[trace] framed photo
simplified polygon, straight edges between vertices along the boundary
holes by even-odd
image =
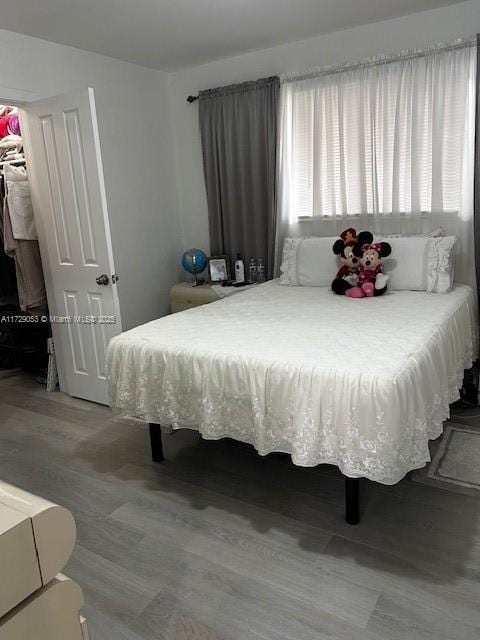
[[[208,271],[210,282],[214,283],[219,282],[224,282],[229,280],[228,255],[221,255],[219,256],[212,256],[208,258]]]

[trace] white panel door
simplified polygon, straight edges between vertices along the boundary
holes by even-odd
[[[48,301],[57,356],[61,388],[71,395],[102,403],[107,403],[105,353],[109,339],[122,331],[116,286],[112,279],[115,270],[110,235],[93,90],[88,89],[78,93],[59,96],[28,104],[21,112],[34,209],[45,273]]]

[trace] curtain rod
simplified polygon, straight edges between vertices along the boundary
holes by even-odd
[[[299,81],[324,75],[331,75],[354,70],[388,64],[398,61],[424,57],[445,51],[449,51],[473,46],[477,46],[477,36],[464,39],[460,38],[450,43],[440,43],[423,49],[405,50],[398,53],[389,54],[361,60],[356,62],[348,63],[336,66],[328,66],[320,68],[315,68],[303,73],[295,73],[283,74],[280,78],[282,82],[286,82]],[[186,101],[191,104],[199,100],[199,95],[188,95]]]
[[[199,100],[200,97],[207,98],[218,96],[229,95],[236,93],[243,93],[248,90],[253,90],[260,89],[263,87],[268,86],[275,82],[279,82],[278,76],[271,76],[269,77],[261,78],[254,80],[249,80],[224,86],[217,87],[200,91],[198,96],[189,95],[186,100],[189,104]]]
[[[288,82],[299,81],[322,76],[332,75],[355,70],[389,64],[399,61],[414,59],[428,56],[447,51],[477,46],[477,37],[462,39],[460,38],[451,43],[441,43],[422,49],[404,50],[398,53],[388,54],[365,59],[359,61],[346,63],[336,66],[328,66],[312,69],[303,73],[292,73],[284,74],[280,77],[282,82]]]

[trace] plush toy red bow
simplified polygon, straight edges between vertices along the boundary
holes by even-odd
[[[367,243],[362,245],[361,249],[363,253],[364,253],[369,250],[377,251],[380,255],[382,248],[382,243]]]

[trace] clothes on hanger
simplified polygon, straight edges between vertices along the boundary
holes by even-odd
[[[13,107],[9,105],[0,105],[0,117],[4,116],[12,112],[13,111]]]
[[[18,302],[17,283],[15,265],[15,261],[4,252],[3,214],[3,205],[4,193],[3,178],[0,182],[0,303],[3,306],[8,305],[17,306]]]
[[[17,109],[6,105],[0,105],[0,313],[4,316],[15,318],[19,313],[38,317],[47,315],[48,311],[42,264],[33,215],[29,182],[25,167],[18,165],[18,161],[24,160],[20,123]],[[0,327],[0,369],[20,365],[24,368],[39,371],[46,367],[47,357],[46,343],[50,330],[49,322],[16,322],[12,321]]]
[[[0,139],[0,148],[7,148],[5,149],[14,148],[23,148],[23,142],[21,136],[13,134],[9,134],[4,137]]]
[[[18,159],[22,157],[23,147],[23,142],[21,136],[20,120],[17,109],[6,105],[0,105],[0,161],[4,162],[5,160]]]
[[[7,180],[7,197],[13,236],[16,240],[37,240],[38,238],[33,215],[33,211],[30,190],[30,186],[28,182],[11,182]]]
[[[10,150],[5,152],[1,157],[1,161],[16,160],[24,159],[24,154],[16,149],[12,149]]]
[[[3,242],[6,255],[15,260],[16,283],[18,292],[18,298],[21,311],[34,315],[44,315],[47,308],[46,293],[42,266],[38,242],[36,239],[15,239],[9,206],[11,201],[10,194],[11,185],[17,185],[16,189],[27,186],[29,182],[24,180],[12,181],[7,181],[8,193],[3,196]],[[12,176],[16,172],[7,172],[7,175]],[[8,165],[4,167],[4,171],[12,167]],[[16,176],[19,177],[19,171]]]
[[[8,114],[4,116],[0,117],[0,136],[1,138],[5,137],[10,134],[9,133],[8,126],[9,118]]]
[[[9,212],[13,236],[17,240],[37,240],[38,238],[34,220],[30,189],[25,167],[19,167],[12,165],[4,165],[4,172],[7,188],[6,187]]]
[[[7,255],[14,257],[15,261],[18,295],[21,310],[34,315],[41,315],[45,313],[46,307],[46,294],[41,260],[38,241],[34,240],[16,240],[13,235],[8,208],[8,198],[4,202],[4,231],[5,251]]]
[[[0,105],[0,139],[12,134],[15,135],[20,136],[21,134],[20,122],[17,108],[11,107],[7,105]]]
[[[22,165],[8,165],[3,168],[5,180],[11,182],[24,182],[28,181],[28,175],[27,177],[26,167]]]
[[[7,123],[9,134],[16,135],[20,136],[21,134],[20,122],[19,117],[17,112],[13,112],[7,116],[8,118],[8,123]]]

